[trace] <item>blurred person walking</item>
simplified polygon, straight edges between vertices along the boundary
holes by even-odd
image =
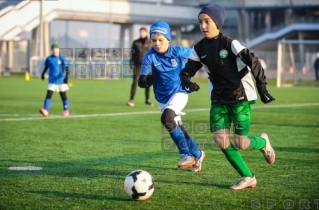
[[[127,103],[127,105],[132,106],[134,106],[134,98],[140,75],[141,67],[143,58],[146,53],[151,47],[151,43],[147,36],[148,35],[147,30],[145,27],[141,27],[143,28],[140,28],[140,38],[134,41],[132,45],[132,56],[130,62],[130,70],[133,74],[133,82],[131,86],[130,96],[130,100]],[[145,88],[145,104],[148,105],[153,106],[153,105],[150,100],[150,88]]]
[[[317,52],[317,57],[314,63],[315,73],[316,79],[318,82],[319,78],[319,52]]]

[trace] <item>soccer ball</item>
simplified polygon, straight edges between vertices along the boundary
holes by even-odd
[[[141,170],[135,170],[137,171],[133,171],[127,175],[127,176],[124,183],[124,189],[127,195],[133,199],[136,200],[145,200],[147,199],[153,194],[154,190],[154,182],[152,177],[148,172]]]

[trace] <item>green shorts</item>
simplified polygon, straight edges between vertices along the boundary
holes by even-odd
[[[233,122],[234,133],[240,135],[248,135],[249,129],[250,129],[251,117],[251,102],[239,102],[241,103],[222,105],[211,105],[210,116],[210,123],[211,131],[214,132],[221,129],[230,129]]]

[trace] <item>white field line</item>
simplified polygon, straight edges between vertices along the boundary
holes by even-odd
[[[51,115],[48,117],[42,117],[38,115],[39,117],[33,117],[13,118],[6,118],[0,119],[0,121],[18,121],[39,120],[59,119],[78,118],[99,117],[125,116],[136,115],[158,114],[161,112],[159,111],[141,111],[139,112],[124,112],[114,113],[96,114],[76,115],[71,115],[67,117],[65,117],[61,115]],[[283,108],[300,107],[319,106],[319,103],[303,103],[301,104],[288,104],[274,105],[270,105],[252,106],[252,109],[260,109]],[[191,109],[185,110],[186,114],[188,112],[197,112],[208,111],[211,109],[207,108],[199,108],[197,109]],[[12,116],[18,116],[16,115],[9,115]],[[29,116],[34,116],[33,114]],[[21,115],[24,116],[26,115]]]
[[[15,117],[30,116],[39,116],[39,114],[0,114],[0,117]]]

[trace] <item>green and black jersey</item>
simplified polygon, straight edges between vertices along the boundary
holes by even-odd
[[[216,38],[212,39],[204,38],[193,47],[191,54],[185,67],[180,74],[183,86],[190,78],[194,76],[199,69],[204,66],[209,75],[209,77],[213,87],[211,93],[211,100],[212,104],[229,104],[247,101],[255,101],[257,97],[255,86],[252,77],[256,80],[256,85],[259,91],[266,89],[266,78],[264,74],[264,70],[261,65],[257,57],[245,47],[241,45],[239,41],[228,37],[220,33]]]

